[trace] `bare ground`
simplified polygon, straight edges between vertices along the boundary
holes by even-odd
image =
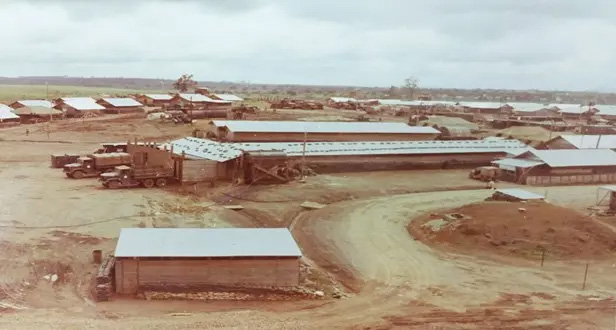
[[[105,329],[199,329],[217,327],[233,329],[378,328],[425,329],[431,327],[447,329],[507,328],[516,329],[600,329],[614,327],[614,296],[613,259],[600,259],[591,261],[586,288],[582,290],[585,261],[547,260],[542,269],[538,260],[492,259],[432,249],[409,235],[405,227],[420,214],[480,201],[489,195],[481,183],[467,179],[464,170],[358,173],[310,177],[307,182],[275,186],[241,187],[222,185],[195,195],[158,190],[133,189],[117,191],[100,190],[95,180],[74,181],[64,178],[58,170],[49,168],[49,154],[61,152],[86,153],[95,149],[99,143],[145,137],[162,140],[187,134],[192,128],[133,119],[111,117],[114,121],[99,118],[50,125],[50,139],[44,125],[32,125],[26,137],[23,127],[0,130],[0,206],[1,245],[3,249],[0,307],[5,310],[0,320],[1,328],[44,328],[81,329],[85,327]],[[327,290],[328,296],[335,287],[348,291],[348,298],[277,302],[257,301],[146,301],[120,297],[109,303],[93,303],[88,293],[87,282],[95,268],[90,261],[93,248],[111,253],[120,228],[140,225],[189,227],[252,226],[286,226],[291,228],[305,255],[305,261],[311,270],[310,288]],[[543,193],[554,203],[585,212],[586,207],[594,204],[596,186],[528,188],[533,191]],[[328,204],[321,210],[305,210],[298,205],[307,200]],[[223,208],[223,204],[243,204],[245,211],[231,211]],[[54,284],[42,278],[49,274],[58,274],[61,280]],[[605,220],[606,230],[613,230],[611,221]]]

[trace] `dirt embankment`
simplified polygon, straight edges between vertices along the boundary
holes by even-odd
[[[425,215],[416,221],[411,222],[408,228],[411,234],[426,244],[447,249],[471,253],[475,252],[492,253],[510,256],[530,257],[540,255],[544,249],[548,255],[565,258],[602,258],[613,255],[616,250],[616,233],[602,225],[594,219],[566,208],[542,202],[535,203],[483,202],[468,205],[437,214]]]

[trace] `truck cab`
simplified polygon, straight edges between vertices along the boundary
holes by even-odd
[[[119,188],[123,186],[127,186],[131,185],[131,167],[123,165],[119,166],[116,166],[112,172],[109,172],[100,174],[100,179],[104,187],[114,189]]]
[[[71,178],[80,179],[86,176],[91,172],[94,171],[94,160],[89,157],[80,157],[77,159],[77,163],[71,163],[64,166],[63,170],[66,175]]]

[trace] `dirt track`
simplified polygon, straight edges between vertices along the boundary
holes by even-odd
[[[424,329],[429,326],[449,328],[493,328],[501,322],[522,329],[532,328],[542,321],[545,329],[560,329],[566,326],[584,324],[600,328],[613,324],[612,301],[606,299],[613,296],[616,280],[613,275],[613,260],[592,263],[587,290],[580,291],[584,263],[547,260],[545,268],[538,268],[539,261],[493,260],[432,250],[408,235],[405,225],[419,214],[442,208],[450,208],[484,199],[490,193],[483,189],[447,191],[463,187],[480,188],[483,184],[467,179],[465,170],[357,173],[345,175],[325,175],[308,178],[308,183],[244,188],[218,187],[199,196],[178,195],[172,192],[137,189],[110,192],[99,188],[95,180],[76,181],[67,179],[57,170],[48,168],[50,152],[87,152],[96,148],[99,142],[140,137],[178,136],[190,128],[129,121],[116,127],[93,119],[97,123],[54,126],[51,138],[70,143],[47,142],[46,131],[33,129],[26,138],[23,128],[0,130],[0,181],[9,183],[0,188],[0,196],[3,249],[3,276],[0,287],[4,292],[3,301],[16,301],[28,310],[5,314],[0,319],[0,328],[43,328],[52,323],[63,329],[81,329],[86,322],[94,328],[109,329],[125,328],[148,329],[223,327],[245,329],[333,328],[392,327]],[[92,248],[112,251],[119,228],[142,223],[168,226],[291,226],[308,260],[357,292],[339,300],[292,302],[161,302],[124,299],[98,304],[89,301],[85,282],[94,268],[90,262]],[[546,193],[552,202],[581,210],[594,204],[596,186],[528,188],[535,192]],[[61,285],[52,286],[40,278],[66,264],[73,268],[73,276]],[[298,206],[304,199],[330,204],[321,210],[305,211]],[[248,211],[236,212],[223,209],[219,202],[242,203]],[[579,306],[590,306],[599,311],[594,314]],[[61,229],[61,234],[52,226],[78,226]],[[188,312],[186,316],[170,316],[178,312]],[[37,229],[12,227],[51,227]]]

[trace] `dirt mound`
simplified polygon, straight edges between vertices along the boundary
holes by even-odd
[[[540,256],[544,248],[547,255],[570,258],[599,258],[611,255],[616,251],[616,233],[608,227],[588,217],[569,209],[542,202],[534,203],[483,202],[465,206],[439,214],[431,214],[410,223],[409,232],[424,243],[452,248],[458,251],[480,251],[526,257]]]

